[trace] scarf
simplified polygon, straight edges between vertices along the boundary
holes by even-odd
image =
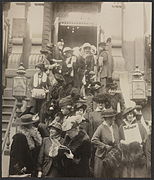
[[[21,128],[17,131],[20,133],[26,136],[27,142],[30,150],[34,149],[36,147],[41,146],[42,142],[42,138],[38,130],[36,129],[38,128],[33,127],[30,129],[28,129],[24,127],[19,127]]]
[[[47,80],[47,74],[43,72],[42,77],[40,78],[38,73],[35,73],[34,76],[33,84],[34,88],[38,87],[42,82],[46,82]]]

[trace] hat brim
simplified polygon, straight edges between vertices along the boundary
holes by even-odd
[[[111,115],[102,115],[102,117],[106,118],[110,117],[114,117],[118,114],[113,114]]]
[[[18,119],[15,123],[14,121],[14,125],[18,125],[18,126],[22,125],[26,125],[33,124],[37,122],[39,121],[37,121],[25,122],[25,123],[20,121],[20,119],[18,122]]]
[[[124,116],[133,111],[134,111],[135,108],[132,108],[124,112],[123,113],[122,115]]]

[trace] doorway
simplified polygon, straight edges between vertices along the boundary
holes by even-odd
[[[59,42],[62,38],[64,40],[65,46],[73,48],[74,47],[79,47],[85,43],[87,43],[86,42],[91,44],[97,46],[97,26],[73,26],[59,25],[58,36],[58,40]]]

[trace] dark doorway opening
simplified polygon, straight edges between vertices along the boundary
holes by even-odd
[[[97,27],[91,26],[63,26],[59,25],[58,37],[58,41],[60,41],[62,39],[64,40],[65,46],[65,47],[67,46],[73,48],[78,46],[79,48],[82,44],[87,42],[93,45],[97,46]]]

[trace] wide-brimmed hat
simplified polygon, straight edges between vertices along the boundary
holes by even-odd
[[[83,108],[84,112],[86,110],[87,106],[87,105],[81,102],[77,102],[74,107],[74,110],[79,110],[77,109]]]
[[[80,116],[70,116],[72,117],[68,117],[66,121],[64,121],[64,123],[62,125],[62,131],[66,131],[70,130],[79,126],[79,125],[82,121],[82,117]]]
[[[134,107],[129,107],[124,110],[122,115],[125,116],[129,113],[133,111],[134,113]]]
[[[46,49],[41,49],[40,52],[42,54],[50,52]]]
[[[66,47],[63,49],[63,53],[71,51],[69,52],[73,52],[73,49],[69,48],[71,47]]]
[[[62,98],[59,102],[59,104],[60,108],[64,107],[68,107],[66,108],[70,109],[72,108],[72,99],[69,97],[64,97],[66,98]]]
[[[37,67],[41,69],[42,71],[46,70],[45,65],[44,63],[39,63],[35,65],[35,69]]]
[[[84,43],[82,46],[83,49],[89,47],[91,48],[91,44],[89,43]]]
[[[106,86],[106,88],[111,89],[117,89],[118,88],[118,84],[114,82],[110,83],[109,82]]]
[[[100,46],[106,46],[106,43],[105,42],[101,42],[97,45]]]
[[[49,43],[45,46],[48,48],[52,49],[54,46],[54,44],[53,43]]]
[[[61,74],[56,73],[54,76],[57,81],[60,82],[65,82],[65,80]]]
[[[108,100],[107,99],[106,95],[102,94],[98,94],[98,95],[93,97],[93,101],[97,103],[104,103]]]
[[[116,116],[117,113],[112,109],[110,108],[111,109],[107,109],[102,112],[102,117],[107,118],[108,117],[112,117]]]
[[[105,85],[100,85],[102,84],[98,81],[94,81],[96,82],[92,82],[91,86],[95,88],[96,89],[98,89],[104,86]]]
[[[32,124],[36,122],[37,121],[33,120],[33,115],[31,114],[26,114],[24,115],[19,118],[18,117],[14,124],[17,125],[25,125]]]
[[[51,127],[55,128],[59,130],[62,130],[62,127],[60,123],[54,120],[54,121],[51,122],[48,126],[48,128],[52,128]]]
[[[135,108],[137,110],[141,110],[142,108],[142,106],[140,105],[136,105]]]

